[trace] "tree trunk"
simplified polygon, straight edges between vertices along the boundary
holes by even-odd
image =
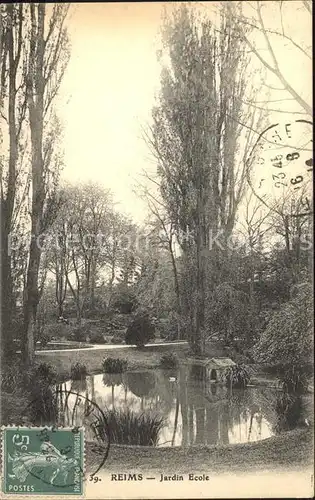
[[[7,56],[9,61],[8,72],[9,83],[8,88],[8,105],[9,151],[7,189],[5,197],[1,199],[1,209],[2,213],[1,222],[1,318],[2,344],[2,353],[5,357],[11,353],[13,345],[12,340],[12,311],[13,299],[11,266],[11,257],[9,245],[10,241],[10,234],[12,230],[12,220],[15,200],[16,186],[16,172],[18,157],[18,136],[16,118],[16,98],[17,96],[16,83],[17,70],[21,54],[22,42],[22,21],[23,5],[19,6],[18,16],[19,26],[19,36],[14,45],[13,24],[15,6],[11,5],[6,6],[8,25],[6,29],[6,37],[3,41],[4,47],[1,47],[0,57],[3,58],[1,66],[6,64]],[[2,87],[0,98],[2,99],[4,90]],[[21,125],[23,118],[22,116],[19,125]],[[3,32],[1,29],[1,36]]]
[[[11,265],[11,261],[8,250],[8,237],[7,228],[5,226],[6,224],[4,220],[5,215],[2,212],[2,217],[1,224],[2,228],[1,235],[1,245],[2,249],[1,256],[1,333],[2,331],[1,348],[2,356],[6,359],[11,353],[14,347],[12,339],[12,313],[13,299],[12,288]]]
[[[39,301],[38,286],[38,277],[41,253],[41,251],[37,243],[35,238],[32,238],[30,246],[29,261],[28,266],[26,287],[24,297],[24,327],[23,325],[24,341],[22,347],[22,355],[23,361],[27,364],[33,364],[35,353],[35,333],[37,309]],[[32,228],[34,227],[32,223]]]
[[[34,359],[34,330],[39,299],[38,286],[38,278],[41,255],[41,250],[37,239],[42,231],[43,213],[45,198],[43,148],[44,106],[45,79],[43,74],[44,54],[45,47],[44,38],[45,4],[30,5],[32,27],[30,37],[30,51],[27,86],[27,91],[31,136],[32,158],[32,203],[31,226],[31,237],[24,306],[24,343],[22,351],[23,359],[26,364],[31,364]]]

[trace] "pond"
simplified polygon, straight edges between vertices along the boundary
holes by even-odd
[[[59,407],[63,413],[64,425],[82,425],[83,403],[86,398],[95,402],[104,411],[113,409],[123,414],[131,412],[161,419],[161,425],[156,438],[153,444],[160,447],[202,445],[224,445],[257,441],[268,438],[276,433],[277,414],[275,400],[277,391],[269,388],[248,388],[244,390],[230,390],[220,383],[210,381],[186,365],[177,371],[152,370],[148,371],[131,371],[121,374],[100,374],[88,377],[81,381],[68,381],[59,388],[83,395],[81,407],[76,401],[77,397],[73,394],[68,397],[66,407],[61,400]],[[86,425],[87,440],[90,430]]]

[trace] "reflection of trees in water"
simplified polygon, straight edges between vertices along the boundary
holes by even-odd
[[[178,391],[180,391],[179,384],[179,374],[169,371],[159,371],[157,374],[157,383],[154,392],[157,397],[158,406],[165,416],[169,414],[173,407],[176,402]],[[172,376],[177,379],[174,381],[170,381],[169,378]]]
[[[219,419],[218,404],[208,404],[206,410],[206,444],[211,445],[215,445],[218,443],[219,431]]]
[[[103,376],[103,384],[108,387],[111,387],[112,391],[112,408],[114,408],[115,404],[115,391],[114,393],[115,386],[119,386],[122,385],[122,374],[120,373],[114,374],[104,373]]]
[[[140,403],[142,410],[162,413],[168,419],[167,432],[169,444],[173,445],[178,444],[180,438],[182,446],[188,446],[194,444],[228,444],[230,439],[237,440],[256,439],[256,433],[261,434],[262,422],[264,418],[268,421],[277,424],[277,414],[275,408],[275,394],[269,389],[264,390],[258,389],[234,390],[230,392],[227,388],[217,383],[210,383],[204,378],[197,377],[197,372],[192,372],[184,366],[178,370],[176,381],[170,381],[168,373],[164,371],[144,372],[126,372],[122,374],[105,374],[103,378],[104,385],[112,388],[112,393],[107,395],[112,402],[113,407],[132,408],[137,412]],[[72,413],[72,406],[65,404],[65,395],[60,403],[60,414],[71,425]],[[85,388],[85,395],[95,401],[94,378],[89,376]],[[84,385],[73,387],[68,382],[68,389],[84,394]],[[77,417],[83,411],[79,404],[77,410]],[[104,406],[104,401],[100,401],[100,406]],[[75,396],[70,402],[73,406]],[[118,392],[116,386],[120,387]]]
[[[179,386],[179,398],[181,411],[182,427],[182,446],[186,447],[189,443],[188,430],[188,399],[187,390],[186,375],[186,371],[182,366],[179,370],[178,382]]]
[[[74,392],[81,393],[86,392],[87,388],[87,381],[85,376],[84,378],[76,380],[72,380],[71,383],[71,391]]]
[[[130,391],[136,396],[141,398],[145,396],[148,396],[151,391],[155,388],[156,383],[155,374],[148,372],[127,372],[125,375],[125,381]]]
[[[190,372],[189,376],[190,380],[203,381],[207,380],[206,379],[206,367],[201,365],[192,365],[190,368]]]
[[[144,398],[152,392],[156,385],[156,381],[155,374],[148,372],[126,372],[124,379],[127,386],[132,393],[141,399],[141,410],[145,409],[144,408]]]
[[[187,389],[187,401],[184,397],[184,388],[181,388],[181,408],[183,427],[182,445],[198,443],[217,444],[229,444],[231,431],[238,441],[251,440],[254,427],[256,432],[261,438],[263,416],[270,422],[270,414],[264,416],[263,409],[264,405],[255,396],[255,390],[230,390],[219,384],[210,383],[203,375],[203,367],[196,367],[188,372]],[[196,428],[194,436],[194,420]],[[243,434],[245,429],[246,436]]]
[[[204,444],[205,436],[205,405],[202,406],[204,407],[199,407],[195,408],[196,422],[196,433],[195,444]]]

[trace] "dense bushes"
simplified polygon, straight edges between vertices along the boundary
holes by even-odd
[[[241,388],[246,388],[250,379],[250,375],[248,369],[243,365],[236,365],[229,367],[226,369],[225,376],[225,380],[227,387],[230,387],[238,389]]]
[[[13,393],[20,388],[20,385],[22,381],[22,376],[18,366],[14,364],[15,365],[11,364],[6,366],[2,366],[1,377],[1,389],[2,391],[10,394]]]
[[[71,380],[78,380],[83,379],[85,378],[87,374],[87,370],[85,365],[78,362],[71,366],[71,370],[70,373]]]
[[[124,372],[127,368],[127,361],[123,359],[117,358],[113,358],[109,357],[104,359],[102,363],[103,371],[106,373],[120,373]]]
[[[71,326],[64,323],[59,323],[55,322],[50,324],[45,325],[44,331],[43,335],[49,337],[50,341],[53,337],[57,340],[66,339],[66,340],[70,339],[73,330],[72,330]],[[37,339],[41,341],[42,336]]]
[[[72,331],[70,338],[70,340],[78,342],[86,342],[88,335],[89,337],[89,332],[86,326],[76,326]]]
[[[282,392],[278,394],[275,404],[275,409],[277,416],[277,420],[274,428],[277,433],[284,431],[290,430],[296,428],[301,422],[301,418],[303,406],[301,396],[295,396],[286,392]]]
[[[153,324],[150,320],[149,315],[144,313],[137,315],[127,329],[125,338],[126,344],[131,345],[135,345],[138,347],[142,347],[150,340],[154,337],[155,328]]]
[[[57,381],[58,375],[56,369],[49,363],[44,363],[44,362],[34,366],[27,371],[23,370],[21,365],[20,367],[18,363],[4,367],[2,367],[1,380],[1,388],[3,392],[12,393],[22,391],[36,391],[36,388],[40,386],[49,386],[54,385]]]
[[[91,332],[89,335],[89,342],[92,344],[104,344],[105,342],[103,334],[99,331],[94,331],[96,332]]]
[[[297,288],[289,301],[282,306],[279,311],[274,312],[269,321],[259,341],[254,347],[253,352],[256,361],[260,363],[272,364],[277,365],[277,369],[278,375],[284,387],[288,392],[301,391],[305,391],[305,376],[303,375],[306,366],[312,363],[312,352],[313,342],[312,327],[313,311],[312,288],[310,284],[304,284]]]
[[[37,382],[41,383],[45,385],[52,385],[56,383],[58,375],[56,369],[49,363],[47,363],[43,362],[36,366],[35,367],[33,372],[31,376],[31,382]]]
[[[168,353],[161,356],[160,361],[160,365],[162,369],[172,369],[177,368],[178,364],[178,359],[176,355],[172,353]]]
[[[110,343],[115,344],[123,344],[125,341],[124,337],[118,336],[113,336],[110,341]]]
[[[134,293],[130,289],[123,286],[118,285],[113,295],[111,303],[111,308],[123,314],[130,314],[135,309],[137,305],[137,301]]]

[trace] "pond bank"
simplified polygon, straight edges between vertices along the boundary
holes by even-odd
[[[175,344],[164,344],[156,344],[148,345],[141,349],[131,346],[124,346],[124,348],[117,347],[92,349],[83,349],[76,351],[66,351],[52,352],[48,351],[44,353],[38,352],[35,359],[39,363],[43,362],[50,363],[54,366],[62,379],[69,378],[71,365],[78,362],[82,364],[85,364],[89,375],[97,374],[102,372],[102,362],[105,357],[113,357],[127,360],[128,366],[128,370],[145,370],[159,367],[161,355],[172,352],[176,354],[179,360],[186,358],[189,351],[189,347],[187,343]],[[219,357],[224,356],[224,351],[219,343],[214,342],[206,346],[210,357]]]
[[[104,466],[105,471],[119,472],[123,471],[134,472],[147,472],[159,474],[165,471],[169,474],[173,473],[186,474],[194,471],[198,473],[256,471],[269,470],[312,469],[313,445],[313,435],[310,428],[297,429],[257,442],[216,447],[198,446],[187,448],[176,447],[172,448],[161,448],[130,446],[123,446],[111,445],[108,458]],[[92,443],[86,443],[86,460],[88,471],[95,469],[100,461],[103,449]]]

